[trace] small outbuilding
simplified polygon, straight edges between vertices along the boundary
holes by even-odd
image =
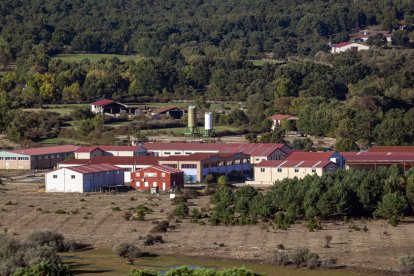
[[[63,168],[50,172],[45,175],[46,187],[46,192],[64,192],[73,193],[96,192],[100,191],[105,186],[109,186],[124,185],[124,173],[122,168],[109,164],[98,164],[94,165],[75,166]]]
[[[147,190],[158,187],[160,191],[163,191],[176,189],[180,189],[184,188],[184,172],[180,170],[164,165],[158,165],[139,170],[131,174],[132,181],[131,186],[137,190]]]

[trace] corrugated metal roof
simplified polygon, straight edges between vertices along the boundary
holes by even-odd
[[[123,170],[122,168],[109,164],[94,164],[92,165],[87,165],[79,166],[67,167],[66,169],[70,170],[83,174],[95,173],[113,171],[119,170]]]
[[[91,105],[100,106],[104,106],[109,104],[115,102],[115,101],[107,99],[103,99],[96,101],[90,104]]]
[[[143,171],[152,168],[152,169],[156,169],[164,172],[171,173],[181,173],[184,171],[174,168],[173,168],[167,165],[155,165],[150,167],[138,170],[139,171]]]
[[[283,168],[323,168],[330,164],[331,163],[336,164],[330,161],[324,161],[320,160],[316,161],[294,160],[289,161],[285,160],[264,160],[255,166],[258,167],[262,167]]]
[[[68,145],[62,145],[58,146],[43,147],[35,148],[21,149],[13,150],[9,150],[9,152],[17,153],[27,155],[36,155],[55,154],[62,153],[75,152],[79,147],[80,146]]]
[[[243,152],[244,154],[248,154],[252,156],[267,156],[271,154],[278,149],[282,148],[287,145],[280,143],[275,144],[255,143],[145,143],[144,146],[148,151],[162,150],[179,151],[206,151],[213,152],[230,153]]]
[[[161,160],[165,161],[200,161],[215,157],[224,158],[228,158],[234,156],[235,153],[193,153],[195,154],[187,155],[173,155],[166,157],[165,157]]]
[[[361,162],[373,163],[378,162],[376,163],[383,162],[396,162],[394,163],[403,162],[414,162],[414,153],[410,153],[408,152],[404,153],[400,152],[344,152],[340,154],[343,155],[346,163]]]
[[[369,151],[367,152],[410,152],[414,153],[414,146],[373,146],[367,150]]]
[[[150,165],[148,166],[158,165],[158,161],[164,158],[161,157],[149,156],[124,157],[112,156],[100,156],[90,159],[69,159],[61,162],[58,164],[71,165],[75,165],[80,164],[78,165],[89,164],[100,164],[105,163],[115,165]]]
[[[135,152],[142,148],[143,147],[135,146],[112,146],[104,145],[100,145],[98,146],[85,146],[79,147],[76,151],[77,153],[86,152],[90,152],[94,151],[98,149],[102,151],[108,152],[109,151],[133,151]]]
[[[329,161],[329,160],[335,152],[311,152],[297,151],[293,151],[287,156],[286,156],[284,160],[291,161],[303,160],[306,161]]]

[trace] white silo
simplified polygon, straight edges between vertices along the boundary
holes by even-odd
[[[212,112],[206,112],[205,115],[205,125],[204,136],[206,137],[210,137],[214,136],[215,130],[214,132],[213,125],[213,117]]]

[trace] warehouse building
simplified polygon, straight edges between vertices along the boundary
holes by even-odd
[[[290,147],[285,144],[280,143],[276,144],[256,143],[145,143],[144,146],[147,149],[148,153],[152,153],[158,156],[169,156],[190,155],[196,153],[237,153],[241,152],[244,154],[250,155],[250,164],[256,164],[263,160],[280,160],[285,158],[292,150]]]
[[[50,169],[54,167],[57,163],[62,161],[66,158],[73,154],[80,147],[71,145],[63,145],[61,146],[56,146],[35,148],[12,150],[4,150],[0,151],[0,170],[27,170],[46,169]]]
[[[45,177],[46,185],[46,192],[60,192],[73,193],[96,192],[101,191],[101,189],[107,186],[115,186],[124,184],[124,176],[123,169],[110,164],[101,164],[97,165],[88,165],[63,168],[47,173]]]
[[[298,161],[274,160],[267,160],[261,162],[255,166],[254,171],[254,181],[248,181],[245,183],[252,185],[273,185],[276,181],[280,181],[284,179],[291,179],[295,178],[302,179],[308,175],[321,175],[327,172],[332,172],[339,169],[339,165],[331,161],[304,161],[306,160]]]
[[[209,174],[224,175],[230,175],[233,171],[242,174],[240,175],[245,175],[249,174],[251,170],[251,166],[249,162],[249,156],[242,153],[197,153],[190,155],[178,156],[171,156],[163,158],[159,162],[160,165],[165,165],[184,171],[184,183],[192,183],[203,182],[204,178]]]
[[[184,171],[180,170],[164,165],[159,165],[141,169],[132,173],[132,181],[131,186],[138,190],[147,190],[151,188],[159,188],[159,190],[163,191],[176,189],[180,189],[184,188]]]
[[[102,164],[109,164],[114,165],[123,169],[124,171],[124,179],[125,183],[131,183],[131,173],[141,169],[153,166],[158,165],[159,157],[151,156],[146,156],[124,157],[105,156],[101,156],[90,159],[72,159],[66,160],[57,164],[57,168],[65,168],[69,167],[86,165],[95,164],[93,165]]]
[[[410,168],[414,166],[414,152],[384,152],[375,151],[371,152],[341,152],[345,159],[346,169],[355,169],[374,170],[380,167],[385,167],[396,166],[405,171],[409,170]]]
[[[296,151],[292,151],[282,160],[289,161],[316,161],[314,162],[321,161],[330,161],[337,164],[341,170],[345,165],[345,161],[343,156],[342,153],[334,152],[314,152]]]
[[[147,156],[147,150],[140,146],[109,146],[103,145],[101,146],[83,146],[78,148],[75,152],[75,159],[89,159],[100,156]]]

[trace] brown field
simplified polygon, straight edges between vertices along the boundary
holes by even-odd
[[[272,253],[278,244],[282,244],[288,249],[307,246],[322,257],[336,257],[339,264],[360,272],[378,270],[374,274],[390,274],[386,271],[398,270],[398,256],[413,254],[414,242],[412,236],[414,232],[414,224],[408,220],[397,227],[392,227],[384,221],[356,221],[348,223],[336,222],[323,223],[324,230],[309,233],[304,223],[295,224],[287,231],[278,230],[268,224],[263,223],[247,226],[204,226],[185,220],[181,223],[175,223],[178,228],[162,235],[166,243],[145,248],[145,250],[163,255],[222,258],[238,260],[252,260],[257,263],[269,261]],[[41,192],[39,184],[21,184],[13,183],[0,187],[0,231],[5,231],[18,239],[25,237],[34,230],[52,230],[64,234],[66,238],[89,244],[95,247],[107,250],[121,241],[132,242],[141,246],[143,237],[150,233],[154,221],[167,219],[167,213],[174,208],[166,194],[154,199],[146,194],[139,193],[99,194],[48,194]],[[147,215],[145,221],[126,221],[123,217],[124,210],[142,204],[154,210],[152,214]],[[209,208],[208,196],[190,200],[192,206]],[[324,248],[324,238],[327,234],[333,237],[331,248]],[[369,228],[367,232],[351,230],[352,225]],[[67,214],[55,214],[58,209],[64,210]],[[120,207],[121,211],[113,211],[111,207]],[[137,199],[131,202],[131,197]],[[5,204],[10,201],[13,205]]]

